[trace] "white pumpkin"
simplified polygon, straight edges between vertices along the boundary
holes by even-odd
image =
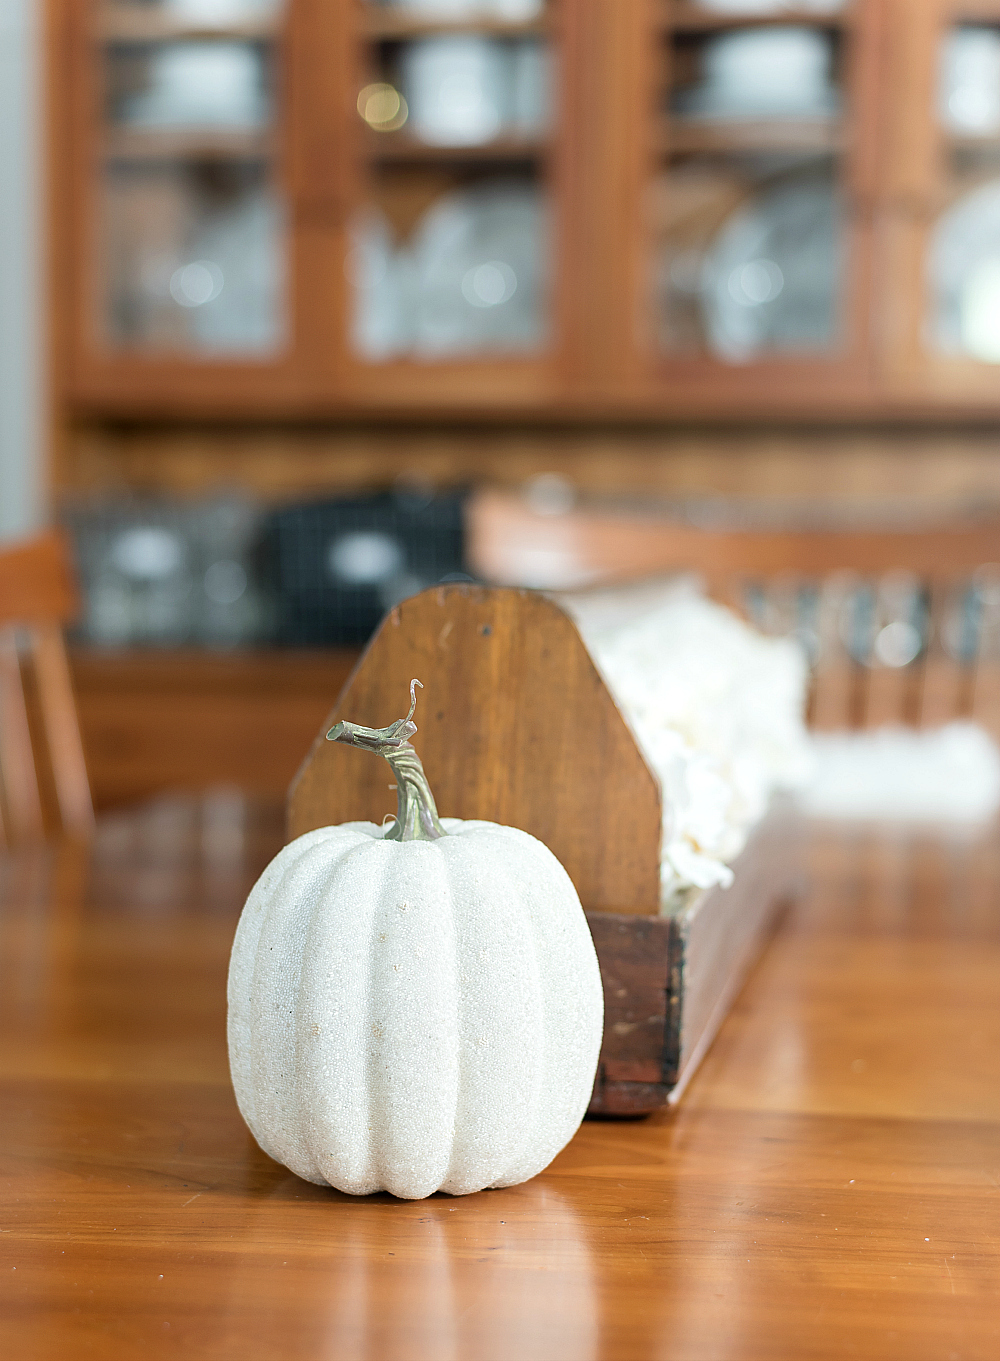
[[[398,778],[399,813],[389,832],[364,821],[315,830],[287,845],[269,865],[248,898],[234,941],[229,978],[229,1041],[231,1070],[239,1109],[263,1150],[307,1180],[359,1195],[384,1190],[412,1200],[440,1190],[456,1194],[519,1183],[540,1172],[574,1135],[589,1102],[602,1038],[603,994],[594,946],[575,889],[561,864],[543,844],[522,831],[486,822],[439,819],[419,761],[407,739],[417,728],[409,717],[379,731],[341,723],[327,736],[386,755]]]

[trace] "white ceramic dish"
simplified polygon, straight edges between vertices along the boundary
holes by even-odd
[[[845,9],[845,0],[697,0],[697,7],[714,13],[737,16],[751,16],[756,15],[767,16],[792,11],[822,15],[833,15]]]
[[[401,65],[403,91],[409,108],[409,131],[430,145],[455,146],[484,144],[507,132],[525,135],[542,132],[548,122],[551,99],[551,65],[546,44],[530,38],[509,43],[469,34],[453,34],[410,42],[403,50]]]
[[[428,144],[445,146],[483,144],[498,136],[512,116],[509,52],[503,45],[477,35],[449,35],[415,41],[405,46],[401,61],[403,89],[409,108],[409,128],[414,135]]]
[[[384,7],[409,14],[416,18],[437,22],[462,21],[478,18],[491,18],[505,22],[516,23],[528,22],[540,16],[544,9],[544,0],[390,0]]]
[[[703,83],[692,89],[680,92],[675,109],[683,116],[696,119],[817,117],[833,115],[839,106],[839,93],[831,82],[832,49],[828,36],[817,30],[793,26],[730,31],[709,39],[703,51]]]
[[[283,7],[283,0],[165,0],[163,7],[166,14],[175,21],[196,26],[212,27],[265,20],[277,14]]]
[[[948,33],[943,41],[941,51],[939,93],[939,115],[943,126],[954,132],[970,135],[988,135],[1000,130],[1000,33],[996,29],[974,26],[962,26]]]
[[[188,41],[165,44],[152,52],[149,67],[149,88],[128,100],[122,111],[122,121],[134,127],[167,128],[202,126],[225,128],[259,126],[267,120],[269,109],[263,86],[262,59],[253,45],[240,42]]]
[[[935,347],[946,353],[967,355],[986,363],[1000,363],[1000,179],[988,182],[959,199],[940,219],[931,238],[927,262],[931,304],[928,334]]]
[[[396,246],[388,220],[377,209],[369,209],[355,221],[345,268],[354,289],[352,340],[357,353],[374,362],[408,354],[427,359],[442,359],[476,353],[526,353],[544,345],[548,246],[547,214],[536,188],[514,180],[477,185],[439,199],[423,216],[406,247]]]
[[[730,362],[746,362],[766,353],[805,354],[826,350],[835,342],[841,259],[841,208],[835,189],[827,178],[791,179],[760,194],[734,213],[717,234],[706,256],[702,284],[702,305],[706,338],[713,353]]]
[[[429,210],[415,233],[412,246],[417,301],[414,334],[415,353],[426,358],[440,358],[474,352],[532,352],[541,347],[546,337],[545,315],[548,245],[547,215],[538,191],[520,181],[486,183],[445,197]]]

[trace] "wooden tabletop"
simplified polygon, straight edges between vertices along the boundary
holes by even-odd
[[[997,1361],[1000,1332],[1000,836],[919,836],[829,829],[811,834],[812,888],[786,920],[678,1109],[632,1123],[588,1122],[545,1174],[518,1188],[404,1204],[383,1195],[359,1200],[303,1182],[259,1152],[242,1124],[229,1085],[223,1040],[228,947],[245,892],[281,840],[277,813],[224,793],[105,818],[91,848],[69,843],[0,860],[0,1354],[14,1361],[159,1357],[373,1361],[742,1361],[876,1358],[880,1361]]]

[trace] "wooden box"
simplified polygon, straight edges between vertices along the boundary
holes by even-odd
[[[388,767],[368,754],[324,740],[328,728],[342,717],[367,726],[383,726],[406,713],[410,678],[423,681],[416,712],[418,749],[442,816],[486,819],[523,828],[545,842],[564,864],[580,895],[595,941],[605,989],[605,1034],[591,1114],[644,1115],[678,1096],[708,1045],[796,878],[794,822],[778,811],[764,821],[737,863],[734,887],[703,891],[666,916],[660,910],[661,795],[659,785],[567,613],[544,595],[523,590],[454,585],[430,589],[395,608],[383,622],[346,684],[288,792],[288,838],[318,827],[360,818],[379,822],[396,807]]]

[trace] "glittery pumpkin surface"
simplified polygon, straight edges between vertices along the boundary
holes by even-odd
[[[262,1149],[303,1177],[356,1195],[385,1190],[404,1198],[420,1198],[439,1190],[460,1194],[522,1182],[542,1170],[574,1134],[589,1101],[602,1036],[604,996],[591,937],[573,885],[552,852],[525,832],[488,823],[444,819],[449,836],[434,842],[388,842],[372,823],[350,823],[311,831],[290,844],[269,865],[248,898],[234,941],[229,977],[229,1040],[231,1069],[239,1107]]]

